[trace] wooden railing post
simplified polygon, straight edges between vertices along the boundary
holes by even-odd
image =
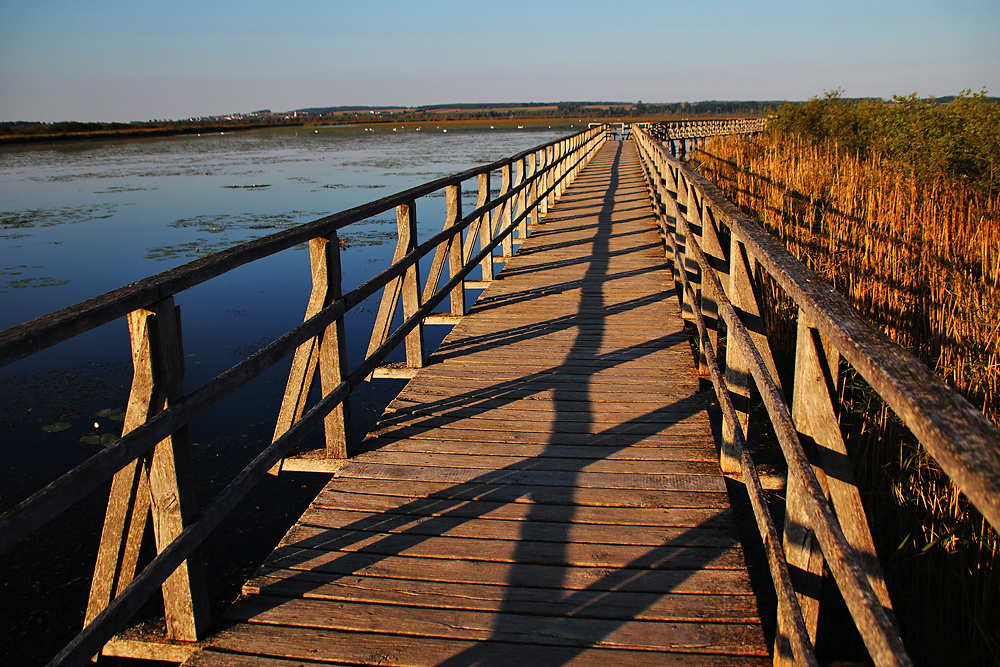
[[[549,207],[549,195],[545,194],[551,184],[552,147],[550,146],[541,151],[539,170],[541,174],[539,186],[539,219],[543,218],[547,215]]]
[[[400,245],[405,247],[404,255],[415,250],[418,242],[417,233],[416,201],[397,206],[397,223]],[[421,306],[421,299],[419,282],[419,264],[415,262],[407,268],[402,278],[402,303],[404,320],[411,318]],[[422,320],[405,338],[407,366],[411,368],[423,368],[426,359],[423,332]],[[488,228],[488,221],[482,226]]]
[[[678,273],[685,272],[687,280],[696,291],[700,286],[700,282],[697,262],[688,251],[689,239],[680,220],[676,220],[674,235],[683,260],[683,265],[675,269]],[[677,207],[677,216],[688,217],[689,189],[682,175],[678,181],[676,197]],[[680,294],[683,320],[695,321],[694,310],[698,305],[691,302],[690,298],[681,289]]]
[[[278,440],[302,415],[319,366],[322,390],[325,395],[346,378],[346,345],[343,318],[339,318],[320,336],[314,337],[296,349],[272,440]],[[318,237],[311,240],[309,245],[312,280],[312,288],[304,319],[310,319],[341,296],[340,242],[336,232],[327,237]],[[331,410],[325,421],[326,452],[329,458],[346,459],[350,430],[348,401],[346,400]],[[280,471],[280,463],[271,470],[272,474]]]
[[[700,217],[703,233],[701,244],[703,250],[711,263],[716,274],[722,284],[727,284],[729,275],[728,264],[719,239],[717,226],[714,214],[706,201],[702,201]],[[718,349],[718,341],[719,315],[717,298],[709,289],[702,294],[702,310],[709,332],[710,341],[713,349]]]
[[[561,198],[567,184],[565,177],[567,170],[567,164],[568,160],[564,159],[568,151],[568,140],[562,140],[556,146],[556,158],[558,161],[555,177],[558,181],[553,196],[553,204]]]
[[[446,187],[447,208],[445,228],[450,228],[457,224],[462,218],[461,184]],[[453,277],[461,272],[464,266],[462,234],[458,233],[452,238],[448,246],[449,273]],[[455,316],[465,316],[465,292],[464,279],[452,291],[450,295],[450,313]]]
[[[332,392],[348,377],[346,335],[344,320],[342,315],[326,328],[320,340],[319,367],[322,392],[324,396]],[[325,304],[329,305],[342,296],[340,249],[339,237],[334,233],[326,238],[315,239],[310,244],[311,255],[319,255],[313,260],[314,286],[318,275],[325,273],[325,281],[327,286]],[[347,459],[351,430],[349,397],[346,397],[327,414],[324,420],[325,442],[327,459]],[[316,263],[322,264],[318,269]]]
[[[862,504],[860,493],[834,407],[840,358],[839,352],[814,328],[805,313],[799,310],[797,320],[795,375],[793,391],[792,417],[798,432],[813,443],[821,470],[816,471],[835,509],[838,522],[848,541],[857,552],[865,569],[866,577],[884,609],[892,616],[892,605]]]
[[[538,178],[536,177],[538,166],[538,157],[537,152],[533,151],[528,156],[528,169],[527,176],[530,180],[530,185],[526,190],[526,201],[525,205],[529,211],[529,216],[525,216],[525,220],[530,217],[532,226],[537,226],[539,221],[538,216],[537,195],[538,189]]]
[[[383,293],[366,356],[370,356],[387,339],[391,323],[398,303],[402,278],[392,278],[384,288]],[[392,265],[401,260],[406,253],[406,248],[401,238],[397,238],[397,244],[392,261]]]
[[[522,187],[530,176],[530,171],[528,167],[530,156],[521,158],[518,162],[518,175],[516,183],[516,187],[521,188],[517,196],[517,213],[520,217],[520,221],[517,228],[518,240],[522,243],[526,240],[528,233],[528,223],[529,217],[527,210],[528,194],[531,187]]]
[[[131,463],[114,476],[85,621],[87,625],[134,579],[148,519],[152,518],[157,551],[162,551],[197,515],[187,427],[183,427],[156,445],[152,453]],[[128,315],[134,372],[123,432],[128,433],[183,397],[183,355],[179,312],[171,296],[147,308],[134,311]],[[169,576],[162,586],[168,638],[181,641],[195,641],[202,637],[210,622],[207,591],[200,551],[196,551]]]
[[[493,238],[491,218],[491,213],[484,213],[480,218],[478,223],[480,240],[480,248],[485,248],[492,242]],[[479,174],[479,194],[476,207],[480,208],[490,201],[490,171]],[[493,281],[494,273],[493,257],[490,256],[483,259],[481,263],[482,281]]]
[[[496,222],[494,233],[508,227],[513,219],[512,212],[514,202],[509,200],[500,206],[500,212],[494,214],[494,218]],[[511,164],[507,163],[502,167],[501,176],[501,186],[499,196],[502,197],[506,195],[510,192],[512,183]],[[510,259],[513,254],[513,233],[505,233],[502,242],[502,254],[504,258]]]
[[[732,234],[729,261],[730,274],[727,295],[743,322],[749,334],[765,363],[776,385],[780,388],[780,381],[766,335],[757,298],[754,274],[754,265],[756,261],[738,239],[736,234]],[[730,388],[733,403],[745,433],[749,420],[749,399],[751,392],[752,381],[747,362],[734,347],[728,345],[726,359],[726,381]]]

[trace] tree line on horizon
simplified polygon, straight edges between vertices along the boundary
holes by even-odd
[[[462,103],[426,105],[418,107],[340,106],[306,108],[280,113],[255,112],[234,118],[220,117],[138,121],[128,123],[65,121],[51,123],[36,121],[0,121],[0,139],[5,142],[81,138],[96,136],[130,137],[167,135],[199,131],[213,131],[294,125],[352,123],[364,118],[368,122],[406,122],[462,120],[519,120],[585,117],[591,119],[659,119],[683,117],[742,116],[775,115],[782,108],[809,107],[815,101],[740,101],[712,100],[696,102],[647,103],[640,100],[635,103],[579,101],[510,103]],[[879,105],[896,103],[878,98],[854,98],[841,101],[856,104]],[[951,103],[957,96],[924,99],[927,104],[941,105]],[[983,96],[983,101],[998,102],[1000,98]]]

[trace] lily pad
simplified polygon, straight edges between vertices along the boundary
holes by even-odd
[[[81,437],[80,441],[86,444],[105,446],[109,446],[119,439],[115,434],[107,433],[101,434],[93,434]]]
[[[43,431],[51,433],[55,433],[65,431],[71,428],[71,424],[67,422],[58,422],[41,427]]]
[[[103,409],[97,412],[96,416],[100,418],[105,418],[114,421],[122,422],[125,418],[125,413],[121,408],[108,409]]]

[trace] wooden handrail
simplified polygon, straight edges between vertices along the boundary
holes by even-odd
[[[682,162],[664,154],[664,159],[682,172],[709,203],[719,222],[727,226],[785,292],[801,307],[813,324],[888,404],[994,528],[1000,531],[1000,430],[979,410],[926,366],[872,325],[831,286],[806,267],[755,221],[749,218],[723,196],[716,186]]]
[[[633,128],[652,198],[674,256],[675,272],[682,287],[685,312],[694,311],[702,354],[723,408],[723,447],[720,464],[732,472],[739,462],[771,561],[771,568],[780,599],[789,595],[784,585],[785,559],[799,570],[821,574],[824,557],[876,664],[910,664],[891,613],[891,605],[849,466],[843,465],[846,453],[831,403],[839,357],[843,356],[890,406],[995,528],[1000,524],[1000,432],[987,418],[922,364],[864,320],[859,313],[756,223],[739,212],[715,187],[686,164],[672,157],[661,141],[642,128]],[[762,498],[744,462],[743,433],[746,425],[730,399],[747,393],[738,386],[747,373],[728,373],[734,363],[751,374],[765,404],[790,470],[783,555],[769,544],[775,538],[766,518],[755,508]],[[779,388],[765,339],[754,341],[730,299],[749,298],[750,305],[740,311],[755,311],[752,279],[741,265],[748,260],[763,268],[800,308],[794,405],[790,411]],[[791,640],[794,662],[808,665],[815,658],[802,654],[799,621],[804,609],[807,629],[814,643],[818,600],[800,584],[790,607],[779,613],[779,644]],[[715,333],[705,325],[704,316],[720,314],[729,333],[725,379],[719,370],[713,346]],[[799,438],[814,441],[821,461],[810,463]],[[721,225],[727,227],[733,244],[727,257],[718,242]],[[810,531],[821,546],[817,552],[807,545]],[[782,662],[783,647],[775,646],[776,662]]]
[[[640,127],[655,140],[662,141],[681,139],[701,138],[737,134],[751,134],[761,132],[765,129],[767,120],[763,118],[740,118],[736,119],[666,121],[647,123],[633,123],[633,127]]]
[[[331,425],[329,417],[402,340],[408,340],[446,297],[464,289],[464,278],[477,266],[492,265],[493,250],[502,243],[506,254],[515,230],[523,241],[529,216],[537,225],[541,214],[590,159],[606,138],[603,128],[586,130],[482,167],[475,168],[227,250],[42,317],[0,333],[0,365],[11,362],[114,319],[147,309],[154,325],[159,313],[173,312],[172,295],[228,271],[306,241],[311,243],[314,266],[314,290],[305,321],[188,395],[179,396],[179,385],[174,386],[171,402],[118,440],[0,517],[0,554],[112,477],[120,478],[132,463],[151,450],[160,451],[169,438],[201,414],[294,351],[310,345],[319,349],[319,366],[335,364],[337,371],[323,376],[323,396],[315,406],[303,412],[312,376],[301,368],[295,382],[304,393],[301,406],[280,421],[273,442],[167,544],[158,544],[158,556],[141,572],[118,583],[118,596],[107,599],[113,584],[105,584],[103,593],[92,598],[85,629],[55,658],[52,664],[85,664],[178,567],[183,564],[253,484],[304,438],[305,433],[325,421],[327,430],[339,427],[338,441],[346,444],[346,421]],[[346,294],[339,294],[339,261],[336,230],[396,207],[401,221],[411,226],[414,200],[445,188],[453,201],[442,231],[417,245],[414,234],[392,265]],[[372,295],[403,279],[411,281],[403,324],[384,335],[359,366],[348,374],[344,367],[343,315]],[[496,169],[502,170],[505,184],[499,197],[489,201],[489,190],[476,209],[460,219],[460,186],[464,180],[483,177]],[[421,297],[416,280],[418,261],[431,253],[451,256],[448,281],[439,287],[440,269]],[[115,533],[106,526],[100,558],[121,557],[119,545],[137,538],[119,522]],[[447,249],[462,244],[462,234],[480,219],[490,230],[479,235],[480,251],[454,254]],[[186,618],[179,622],[193,638],[205,624],[205,618]],[[155,338],[133,337],[133,344],[157,345]],[[520,165],[520,177],[512,184],[510,176],[513,164]],[[126,514],[132,514],[132,502],[125,494]],[[152,395],[163,390],[150,385],[143,390]],[[179,515],[194,516],[193,508],[187,506]],[[142,355],[133,350],[137,369]],[[186,481],[173,477],[179,488]],[[335,456],[346,456],[343,446]],[[305,360],[303,368],[317,366]],[[545,161],[534,160],[540,152]]]

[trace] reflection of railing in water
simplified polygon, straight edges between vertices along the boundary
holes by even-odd
[[[375,372],[393,349],[404,342],[408,368],[420,368],[425,362],[421,327],[428,321],[452,322],[465,313],[465,289],[479,287],[493,279],[494,248],[501,246],[504,258],[513,255],[513,245],[527,237],[529,224],[537,224],[607,138],[603,126],[337,214],[233,248],[0,332],[0,366],[10,363],[119,318],[127,317],[131,337],[134,374],[122,438],[0,517],[0,552],[6,551],[110,479],[112,487],[84,629],[53,661],[57,664],[85,664],[162,587],[169,638],[191,642],[203,635],[210,621],[203,571],[196,550],[241,498],[311,430],[323,424],[328,458],[345,458],[349,433],[346,402],[352,391]],[[313,286],[304,322],[188,395],[184,395],[180,316],[172,296],[228,271],[309,241]],[[200,513],[194,505],[187,424],[293,352],[293,362],[273,441]],[[338,229],[396,208],[399,243],[391,266],[347,294],[341,294]],[[384,287],[382,302],[366,359],[353,371],[345,367],[344,314]],[[442,190],[448,199],[444,230],[422,243],[417,243],[415,200]],[[151,517],[159,555],[138,572],[139,551]],[[475,210],[462,216],[461,183],[476,177],[480,195]],[[318,372],[323,398],[306,410],[306,398]],[[421,295],[418,261],[433,252],[433,261]],[[491,200],[490,173],[501,172],[500,194]],[[401,300],[404,323],[391,331],[392,317]],[[432,310],[448,297],[451,315],[437,316]],[[481,267],[482,281],[464,280],[476,266]],[[449,279],[439,287],[447,264]]]
[[[818,587],[826,562],[876,665],[912,664],[901,641],[836,416],[836,386],[842,356],[890,406],[994,527],[1000,527],[1000,433],[993,424],[922,364],[871,326],[840,296],[722,196],[713,185],[667,152],[662,139],[634,127],[633,134],[643,162],[652,199],[673,257],[675,276],[683,288],[683,312],[698,326],[702,371],[711,377],[723,410],[723,447],[720,463],[727,473],[742,473],[767,553],[779,601],[775,663],[813,665],[819,610]],[[751,389],[756,389],[764,401],[789,469],[783,543],[770,517],[754,465],[744,445]],[[786,405],[760,320],[755,272],[765,270],[798,306],[798,330],[791,410]],[[721,370],[715,354],[721,324],[727,333],[725,368]],[[812,463],[804,447],[816,453]]]

